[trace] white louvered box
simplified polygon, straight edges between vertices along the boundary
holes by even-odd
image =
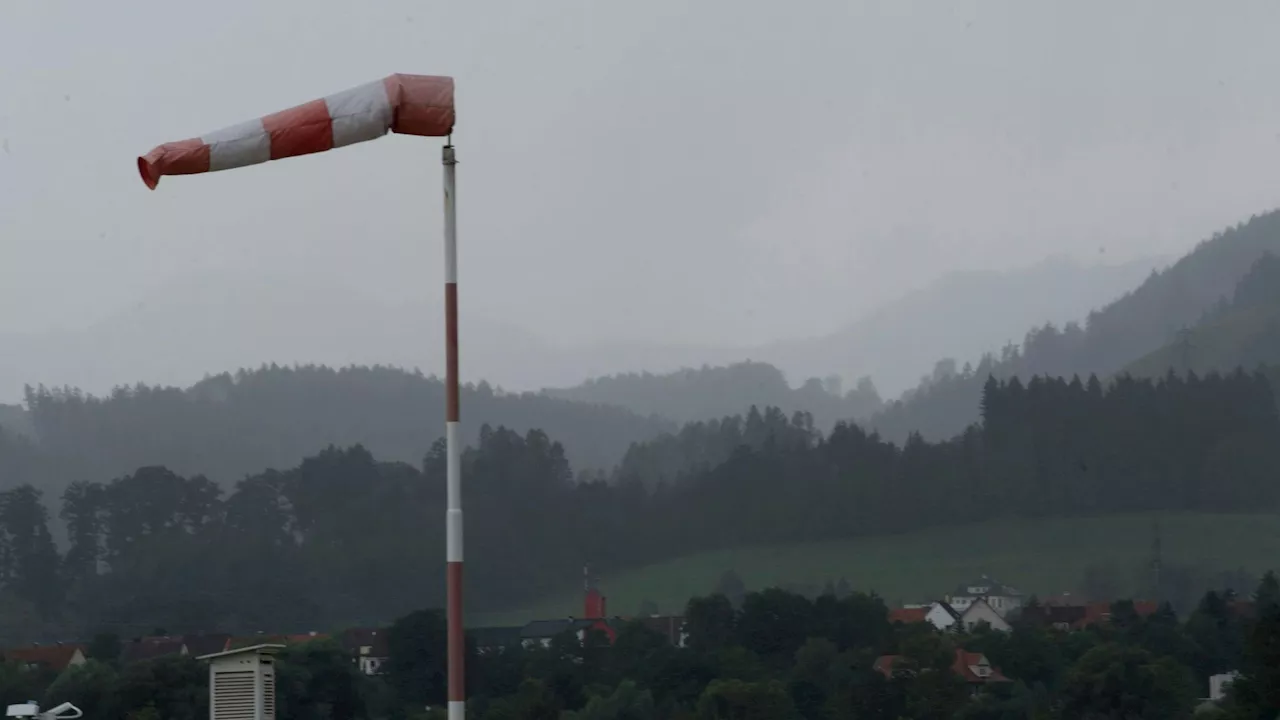
[[[210,691],[210,720],[275,720],[276,693],[274,656],[284,645],[258,645],[250,647],[202,656],[198,659],[210,661],[209,687]]]

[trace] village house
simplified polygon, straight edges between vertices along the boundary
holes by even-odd
[[[188,655],[197,657],[221,652],[227,649],[227,644],[232,635],[225,633],[212,633],[210,634],[189,634],[182,636],[182,642]]]
[[[985,601],[989,607],[1004,619],[1017,614],[1026,603],[1022,592],[1015,588],[998,582],[983,574],[979,580],[960,586],[949,596],[943,600],[962,614],[972,604],[979,600]]]
[[[662,635],[673,646],[682,648],[687,646],[688,634],[685,630],[684,618],[680,616],[664,616],[655,614],[647,617],[637,618],[639,622],[650,630]]]
[[[1030,604],[1024,607],[1020,616],[1020,622],[1037,627],[1049,627],[1059,630],[1070,630],[1076,628],[1087,616],[1087,609],[1085,605],[1047,603],[1045,604]]]
[[[939,601],[928,605],[916,605],[890,610],[889,617],[889,622],[907,624],[920,622],[930,624],[936,629],[942,631],[952,630],[962,623],[962,614],[946,602]]]
[[[902,608],[889,609],[889,622],[892,624],[909,624],[925,622],[927,614],[930,609],[930,605],[904,605]]]
[[[467,630],[467,635],[479,654],[494,654],[503,652],[510,648],[521,646],[523,626],[492,626],[488,627],[474,628]]]
[[[1220,702],[1226,698],[1228,688],[1241,674],[1237,671],[1231,671],[1229,672],[1216,674],[1209,677],[1209,697],[1205,699],[1210,702],[1216,703]]]
[[[311,631],[307,633],[289,634],[273,634],[259,633],[254,635],[235,637],[230,637],[225,645],[223,652],[266,644],[273,645],[294,645],[320,639],[326,639],[330,637],[328,634]]]
[[[1003,675],[1000,670],[992,665],[983,653],[970,653],[963,649],[957,649],[950,670],[963,679],[975,695],[981,692],[986,686],[1010,683],[1010,679]],[[900,655],[887,655],[877,658],[872,668],[890,679],[915,672],[904,667],[905,663]]]
[[[1004,632],[1010,631],[1011,627],[1004,617],[991,606],[986,598],[976,598],[961,612],[959,622],[964,629],[971,632],[976,628],[984,624],[997,631]]]
[[[566,633],[574,635],[580,643],[589,631],[600,632],[610,645],[616,640],[618,631],[628,622],[635,621],[660,634],[677,647],[684,647],[688,636],[684,629],[684,617],[654,615],[636,618],[608,617],[607,612],[607,599],[591,582],[589,574],[584,570],[585,577],[583,617],[532,621],[519,629],[519,643],[525,647],[541,646],[549,647],[553,638]],[[489,652],[496,651],[510,641],[510,633],[508,628],[486,628],[474,633],[478,644],[482,641]]]
[[[60,673],[70,667],[82,665],[86,662],[84,646],[76,644],[56,644],[52,645],[38,645],[2,651],[5,661],[16,663],[30,670],[42,669]]]
[[[1083,618],[1077,621],[1072,625],[1072,629],[1083,629],[1092,625],[1102,625],[1112,622],[1112,603],[1104,602],[1096,603],[1089,603],[1084,606],[1085,613]],[[1136,615],[1141,618],[1146,618],[1156,613],[1159,608],[1159,603],[1152,601],[1133,601],[1132,606]]]
[[[595,622],[571,617],[566,619],[537,620],[527,623],[520,631],[521,645],[526,648],[537,647],[550,647],[554,638],[568,633],[574,635],[579,643],[585,639],[586,632],[594,626]]]
[[[379,674],[390,656],[386,630],[370,628],[352,628],[342,632],[339,638],[340,645],[350,654],[362,674],[372,676]]]
[[[949,630],[955,627],[961,620],[961,613],[949,604],[945,602],[935,602],[929,608],[925,616],[925,621],[929,623],[939,630]]]
[[[121,651],[120,661],[126,665],[172,655],[188,655],[188,650],[181,636],[151,636],[136,638],[124,644]]]

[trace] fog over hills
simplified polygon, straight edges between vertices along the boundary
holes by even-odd
[[[942,357],[973,357],[1011,341],[1020,342],[1028,326],[1052,322],[1059,325],[1085,316],[1140,284],[1153,269],[1163,264],[1163,258],[1149,257],[1113,265],[1087,265],[1065,258],[1053,258],[1027,268],[1007,272],[975,271],[952,273],[871,313],[839,331],[823,337],[775,343],[755,351],[752,357],[778,365],[794,379],[837,373],[847,378],[870,375],[884,399],[892,398],[913,385]]]
[[[387,364],[439,372],[443,366],[441,310],[434,297],[412,306],[381,301],[367,279],[340,281],[301,274],[283,277],[240,271],[199,274],[149,291],[140,301],[86,328],[42,333],[0,334],[0,402],[16,402],[24,384],[69,385],[100,394],[116,385],[136,383],[187,385],[208,374],[266,363]],[[776,364],[793,384],[835,373],[851,380],[870,374],[886,398],[909,386],[941,356],[969,356],[1016,338],[1031,324],[1077,318],[1136,285],[1160,260],[1148,258],[1115,265],[1087,265],[1067,259],[1053,259],[1012,272],[965,272],[949,274],[824,337],[779,341],[759,347],[708,347],[646,344],[569,347],[552,344],[508,322],[469,311],[463,294],[461,328],[463,381],[485,380],[514,390],[575,385],[589,377],[632,371],[663,372],[705,364],[724,365],[748,359]]]

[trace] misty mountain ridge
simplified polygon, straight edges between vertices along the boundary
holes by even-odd
[[[748,361],[724,366],[687,369],[665,374],[641,373],[618,374],[590,380],[573,388],[544,390],[543,394],[556,398],[586,403],[619,406],[640,414],[664,417],[684,424],[737,415],[749,406],[778,408],[785,413],[809,412],[818,428],[829,429],[839,420],[867,418],[883,404],[873,383],[865,378],[846,392],[839,377],[831,376],[823,380],[811,379],[798,388],[792,388],[781,371],[772,364]]]
[[[1016,329],[1090,311],[1103,299],[1114,297],[1138,284],[1159,261],[1149,258],[1116,265],[1086,266],[1061,256],[1014,272],[978,271],[952,273],[884,307],[841,330],[824,337],[777,342],[765,347],[704,351],[705,355],[727,360],[716,366],[687,367],[671,372],[644,371],[603,375],[569,388],[548,388],[543,393],[563,399],[618,405],[643,415],[655,414],[684,423],[733,415],[750,405],[778,407],[787,412],[810,411],[819,427],[830,428],[837,420],[863,420],[882,407],[880,376],[903,385],[933,365],[938,355],[958,346],[975,352],[1008,340]],[[841,370],[871,365],[881,372],[854,378]],[[733,357],[753,358],[744,362]]]
[[[1134,361],[1175,341],[1178,331],[1200,321],[1209,312],[1231,300],[1239,283],[1265,254],[1280,254],[1280,211],[1270,211],[1214,234],[1163,271],[1153,271],[1140,286],[1100,309],[1089,313],[1083,323],[1032,326],[1021,344],[1008,343],[998,352],[989,352],[960,369],[952,354],[938,362],[932,375],[898,401],[888,404],[868,424],[889,438],[901,441],[916,430],[929,440],[953,437],[978,418],[982,386],[988,376],[1029,378],[1034,375],[1061,377],[1096,375],[1103,377],[1119,372]]]
[[[264,364],[389,365],[440,373],[444,367],[442,309],[434,293],[413,304],[388,302],[360,289],[359,283],[303,274],[280,277],[239,270],[206,272],[160,285],[138,302],[83,329],[0,335],[0,402],[19,400],[23,385],[73,386],[98,394],[139,381],[157,385],[187,386],[207,375]],[[824,338],[779,341],[762,347],[719,348],[635,343],[576,347],[553,344],[524,329],[461,306],[462,379],[518,389],[573,386],[588,378],[635,371],[660,373],[707,365],[730,365],[748,359],[774,364],[796,388],[812,377],[842,376],[846,386],[869,374],[882,391],[903,386],[927,370],[935,358],[970,345],[987,348],[1031,323],[1086,312],[1097,295],[1136,284],[1150,260],[1108,266],[1086,266],[1070,260],[1054,259],[1018,271],[953,273],[884,307]]]
[[[752,350],[750,357],[781,367],[794,380],[838,374],[849,384],[868,375],[884,397],[893,397],[916,384],[940,357],[975,357],[1020,335],[1027,327],[1048,322],[1060,324],[1082,316],[1139,284],[1151,271],[1166,261],[1160,257],[1147,257],[1116,264],[1087,264],[1059,255],[1028,267],[1004,271],[972,270],[951,273],[872,312],[844,328],[823,337],[779,342]]]
[[[351,366],[336,368],[314,365],[287,367],[273,365],[211,376],[187,388],[140,385],[119,387],[107,396],[92,396],[75,390],[27,388],[24,418],[28,434],[0,426],[0,447],[8,440],[22,441],[8,452],[23,461],[1,469],[0,487],[29,482],[50,492],[49,479],[61,482],[76,478],[109,479],[145,466],[162,465],[182,474],[200,474],[225,485],[269,468],[286,467],[327,446],[347,447],[360,444],[384,459],[419,466],[444,433],[445,384],[437,378],[384,366]],[[499,392],[484,382],[462,386],[461,442],[476,444],[484,425],[505,427],[522,435],[533,432],[560,444],[575,469],[607,471],[614,467],[633,443],[676,430],[676,424],[654,417],[641,417],[623,408],[576,403],[535,394]]]
[[[1268,252],[1256,262],[1238,284],[1230,301],[1225,298],[1194,325],[1178,332],[1171,342],[1128,365],[1122,372],[1139,377],[1157,377],[1172,371],[1182,374],[1191,372],[1202,375],[1212,372],[1226,373],[1239,368],[1251,371],[1260,367],[1280,366],[1280,258]]]
[[[389,304],[352,286],[301,275],[282,279],[239,272],[207,273],[160,287],[142,300],[82,330],[0,336],[5,352],[0,358],[0,401],[20,398],[23,385],[72,386],[97,394],[107,394],[113,387],[143,382],[153,385],[185,387],[209,375],[266,363],[419,367],[428,372],[444,369],[442,308],[439,303]],[[539,339],[517,327],[465,310],[461,311],[464,359],[463,380],[473,382],[486,377],[521,377],[519,365],[509,372],[511,357],[527,358],[535,368],[555,362],[558,355]]]

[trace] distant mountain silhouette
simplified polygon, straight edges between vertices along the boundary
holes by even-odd
[[[1115,265],[1087,266],[1060,257],[1012,272],[955,272],[878,310],[839,331],[823,337],[775,342],[770,345],[738,349],[635,347],[626,350],[595,348],[616,353],[615,363],[627,362],[644,372],[606,374],[574,386],[543,391],[558,398],[619,405],[642,414],[655,413],[684,423],[742,413],[751,404],[812,412],[818,425],[828,427],[837,419],[865,418],[881,407],[881,397],[889,398],[933,369],[938,357],[951,352],[976,354],[1020,336],[1027,326],[1064,321],[1080,316],[1139,284],[1160,261],[1152,258]],[[663,370],[683,356],[687,365],[679,370]]]
[[[318,363],[332,366],[384,364],[441,373],[444,367],[442,312],[433,293],[415,305],[389,305],[360,290],[357,282],[342,284],[304,275],[281,278],[241,271],[204,273],[165,285],[130,307],[84,330],[0,336],[0,402],[18,402],[25,384],[78,387],[99,394],[133,383],[187,386],[210,374],[268,363]],[[846,389],[868,374],[886,397],[915,381],[940,356],[970,350],[974,354],[1010,338],[1031,324],[1074,317],[1138,282],[1155,261],[1088,267],[1066,260],[1052,260],[1019,271],[954,273],[888,304],[838,332],[819,338],[781,341],[757,347],[705,347],[650,344],[557,345],[503,321],[473,312],[462,302],[462,380],[484,380],[515,391],[574,386],[586,379],[631,372],[665,373],[707,365],[724,366],[751,360],[775,365],[793,388],[812,378],[842,375]],[[709,409],[708,418],[725,414],[729,408]]]
[[[749,357],[779,366],[794,381],[836,373],[851,383],[855,377],[870,376],[883,397],[893,397],[917,383],[941,357],[969,358],[1022,337],[1027,328],[1051,322],[1059,325],[1078,318],[1137,286],[1165,259],[1150,257],[1113,265],[1086,265],[1064,258],[1053,258],[1032,266],[1010,271],[972,271],[951,273],[926,286],[884,306],[839,331],[823,337],[775,343],[752,351]]]
[[[838,379],[812,380],[797,388],[790,387],[780,370],[769,364],[748,361],[725,366],[683,370],[670,373],[632,373],[601,377],[571,388],[545,390],[543,394],[560,399],[595,404],[615,405],[643,415],[655,415],[685,423],[742,414],[750,407],[775,407],[789,415],[799,411],[811,413],[818,428],[830,429],[837,421],[864,418],[880,408],[881,400],[870,380],[865,380],[846,392]]]
[[[1269,253],[1258,260],[1238,284],[1230,301],[1224,298],[1221,303],[1206,312],[1200,321],[1178,333],[1171,342],[1128,365],[1123,372],[1142,377],[1156,377],[1172,371],[1179,374],[1190,372],[1202,375],[1212,372],[1228,373],[1238,368],[1251,371],[1263,366],[1280,366],[1280,258]]]
[[[443,320],[440,305],[426,300],[416,305],[388,305],[350,285],[339,285],[308,277],[277,278],[239,272],[204,274],[165,286],[132,306],[85,330],[50,333],[0,336],[0,402],[20,400],[24,384],[66,385],[101,394],[118,385],[146,384],[188,386],[207,375],[274,362],[284,365],[317,363],[333,366],[385,364],[443,374]],[[523,330],[468,311],[462,307],[463,381],[500,377],[518,387],[538,387],[539,368],[554,364],[562,354]]]
[[[931,376],[896,402],[889,403],[869,424],[889,438],[901,440],[915,430],[928,440],[954,436],[978,418],[982,386],[988,376],[1028,378],[1032,376],[1069,377],[1074,374],[1109,376],[1158,349],[1175,343],[1179,331],[1201,320],[1207,313],[1230,301],[1238,284],[1265,254],[1280,254],[1280,211],[1271,211],[1217,233],[1164,270],[1152,272],[1140,286],[1072,324],[1031,326],[1021,343],[1009,343],[960,368],[952,358],[939,362]],[[1170,362],[1156,359],[1151,362],[1162,372]],[[942,358],[966,357],[952,352]]]

